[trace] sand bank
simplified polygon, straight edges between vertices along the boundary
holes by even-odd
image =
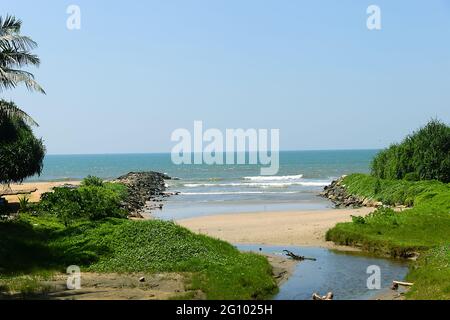
[[[358,216],[365,215],[375,210],[374,208],[361,208],[359,209],[337,209],[309,211],[265,212],[233,214],[228,214],[209,216],[180,220],[177,223],[195,232],[208,235],[217,238],[233,243],[242,244],[281,245],[295,245],[320,247],[337,249],[356,250],[349,247],[336,246],[334,243],[325,241],[325,235],[326,231],[333,227],[338,223],[351,221],[351,216]]]

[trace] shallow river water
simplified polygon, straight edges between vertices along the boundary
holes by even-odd
[[[275,255],[283,255],[282,251],[285,249],[289,250],[296,254],[317,259],[317,261],[303,261],[296,264],[294,272],[290,277],[280,288],[279,293],[273,298],[277,300],[311,300],[312,293],[316,292],[323,296],[331,290],[334,294],[334,300],[347,300],[370,299],[375,297],[389,288],[393,280],[403,280],[409,270],[407,261],[378,258],[358,253],[345,253],[338,251],[312,247],[276,246],[242,245],[237,245],[238,249],[245,251],[252,251],[259,252],[260,247],[263,253]],[[371,266],[379,266],[381,285],[380,290],[374,289],[369,289],[367,285],[368,278],[373,274],[373,269],[369,274],[367,269]]]

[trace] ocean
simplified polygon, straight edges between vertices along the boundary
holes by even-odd
[[[157,217],[168,220],[223,213],[294,210],[311,210],[331,208],[332,204],[328,200],[318,197],[319,192],[334,179],[346,174],[357,172],[369,173],[370,163],[377,150],[338,150],[334,151],[280,151],[280,168],[277,176],[260,176],[260,165],[176,165],[172,163],[170,154],[67,155],[49,155],[44,158],[44,169],[41,176],[28,179],[30,181],[55,181],[81,179],[89,175],[95,175],[105,179],[115,178],[131,171],[157,171],[166,173],[170,176],[180,179],[168,181],[169,191],[177,191],[181,194],[169,198],[161,211],[153,212]]]

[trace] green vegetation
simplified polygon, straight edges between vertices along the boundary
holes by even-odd
[[[355,217],[351,223],[340,223],[326,233],[327,239],[341,244],[359,246],[366,250],[385,255],[397,257],[406,257],[416,252],[422,253],[419,260],[408,276],[410,280],[414,280],[415,285],[407,297],[421,299],[450,299],[449,262],[450,254],[449,250],[450,238],[450,184],[434,181],[420,181],[414,182],[402,180],[386,180],[362,174],[355,174],[344,178],[343,183],[350,194],[380,201],[390,205],[406,205],[414,207],[400,212],[396,212],[389,208],[381,208],[366,217]]]
[[[448,208],[450,204],[449,201],[450,184],[443,183],[438,181],[420,181],[414,182],[403,180],[390,180],[380,179],[364,174],[353,174],[344,178],[343,183],[350,194],[383,202],[386,205],[405,205],[410,207],[414,206],[418,206],[424,203],[428,205],[431,199],[434,204]]]
[[[414,299],[450,299],[450,131],[450,127],[434,119],[424,127],[406,138],[401,144],[396,144],[378,154],[374,159],[372,165],[372,176],[355,174],[345,177],[342,183],[349,194],[363,198],[379,201],[388,206],[404,205],[411,208],[400,212],[384,207],[365,217],[353,217],[352,223],[340,223],[327,232],[326,238],[337,243],[362,247],[366,250],[396,257],[407,257],[420,252],[419,259],[408,275],[408,280],[415,282],[412,290],[408,292],[408,297]]]
[[[32,176],[36,174],[40,174],[43,166],[43,160],[45,153],[45,148],[41,139],[37,139],[33,134],[32,128],[21,119],[16,117],[9,117],[3,116],[0,112],[0,183],[20,182],[27,177]]]
[[[32,272],[39,273],[45,270],[63,271],[70,264],[80,265],[84,271],[101,272],[180,272],[186,274],[188,288],[192,290],[202,290],[208,299],[248,299],[265,298],[276,292],[276,285],[271,275],[271,267],[265,257],[256,254],[242,253],[228,243],[193,233],[173,223],[155,220],[149,221],[134,221],[110,218],[99,221],[79,220],[67,228],[55,215],[45,215],[35,216],[22,214],[18,220],[13,222],[0,222],[0,269],[4,275],[10,275],[4,283],[17,283],[16,279],[24,279],[21,275]],[[42,288],[35,286],[33,280],[30,286],[42,292]]]
[[[404,179],[412,181],[423,180],[439,180],[447,183],[450,182],[450,126],[436,120],[432,120],[424,127],[405,138],[403,142],[399,144],[393,144],[387,149],[380,152],[374,159],[372,165],[372,175],[384,179]]]
[[[450,244],[448,243],[445,245],[437,247],[425,252],[418,262],[410,271],[407,277],[407,281],[412,281],[414,285],[408,295],[410,297],[416,299],[441,299],[450,300]]]
[[[79,219],[98,220],[110,217],[120,217],[125,218],[127,214],[121,207],[121,203],[126,199],[127,194],[127,190],[126,186],[119,184],[98,182],[98,178],[93,177],[89,177],[82,182],[81,187],[73,189],[64,187],[54,189],[54,192],[43,195],[37,211],[41,213],[50,213],[56,215],[67,226]]]
[[[102,179],[98,177],[89,175],[89,176],[84,179],[83,180],[81,184],[82,186],[87,187],[93,186],[96,187],[103,187],[104,185],[104,183]]]
[[[29,196],[28,195],[18,196],[19,204],[19,212],[25,212],[29,210],[30,206]]]
[[[41,86],[34,80],[34,77],[30,72],[20,69],[27,66],[39,66],[40,62],[39,58],[30,52],[37,47],[37,43],[30,38],[26,36],[21,35],[21,30],[22,22],[11,15],[4,18],[0,16],[0,92],[4,89],[14,88],[21,84],[25,84],[28,89],[37,91],[43,93],[45,93]]]
[[[2,298],[2,292],[20,292],[21,296],[24,297],[30,296],[31,297],[37,294],[44,294],[50,291],[50,286],[43,283],[43,280],[47,280],[51,278],[50,276],[38,274],[25,275],[13,277],[9,276],[2,276],[0,273],[0,298]]]
[[[12,102],[0,100],[0,183],[22,182],[25,178],[41,173],[45,148],[42,141],[34,136],[30,125],[37,125],[34,120]],[[30,90],[45,93],[41,86],[35,81],[32,73],[22,69],[29,66],[39,66],[40,62],[39,58],[30,52],[38,46],[31,38],[21,35],[22,22],[11,15],[4,18],[0,16],[0,91],[17,87],[20,84],[24,84]]]
[[[125,219],[126,213],[121,208],[121,202],[125,200],[128,194],[126,185],[104,182],[98,178],[90,176],[84,180],[78,188],[56,188],[54,192],[45,194],[39,204],[23,206],[33,213],[22,213],[15,220],[0,222],[0,291],[20,291],[23,296],[35,293],[45,293],[49,289],[39,284],[43,273],[62,272],[70,265],[79,265],[84,272],[118,273],[178,272],[185,275],[188,296],[199,290],[205,294],[208,299],[258,299],[267,298],[278,289],[272,275],[272,269],[266,258],[260,255],[240,252],[228,243],[205,236],[195,234],[171,222],[155,220],[149,221],[133,221]]]

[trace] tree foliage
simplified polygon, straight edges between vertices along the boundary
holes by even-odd
[[[4,119],[11,118],[19,118],[23,121],[29,125],[34,126],[38,126],[38,124],[25,112],[18,107],[15,103],[11,101],[9,102],[5,100],[1,99],[0,102],[0,121],[3,121]]]
[[[5,89],[15,88],[20,84],[24,84],[30,90],[46,93],[43,89],[34,79],[34,75],[27,71],[23,70],[24,67],[31,66],[39,66],[40,62],[38,56],[30,52],[38,46],[31,38],[20,34],[22,24],[21,20],[17,19],[13,16],[6,16],[6,18],[0,17],[0,92]]]
[[[45,149],[42,140],[35,137],[30,126],[38,125],[29,115],[12,102],[0,100],[0,183],[22,182],[26,178],[42,172]],[[30,52],[37,47],[37,43],[30,38],[21,34],[22,21],[9,15],[4,18],[0,16],[0,91],[17,87],[20,84],[24,84],[30,90],[45,93],[41,86],[34,79],[33,74],[23,69],[29,66],[39,66],[40,62],[39,57]]]
[[[372,175],[384,179],[404,179],[412,181],[419,180],[439,180],[447,183],[450,182],[450,127],[447,125],[437,120],[432,120],[425,126],[407,137],[399,144],[394,144],[379,153],[374,159],[372,163]]]
[[[37,139],[33,134],[31,127],[25,121],[19,117],[13,117],[3,116],[0,120],[0,183],[22,182],[26,178],[41,173],[43,166],[43,160],[45,153],[45,148],[41,139]]]

